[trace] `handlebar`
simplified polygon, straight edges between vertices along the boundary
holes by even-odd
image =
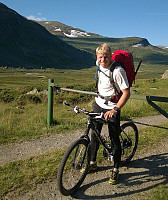
[[[77,106],[74,106],[70,104],[65,101],[62,103],[67,106],[72,107],[74,112],[77,114],[81,112],[85,114],[90,116],[91,117],[95,119],[99,119],[105,122],[107,122],[104,118],[104,113],[103,112],[101,113],[96,113],[89,111],[88,111],[85,109],[84,108],[82,109]]]

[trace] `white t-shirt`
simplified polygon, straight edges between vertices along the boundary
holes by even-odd
[[[103,68],[100,64],[99,69],[100,67],[100,71],[98,75],[99,76],[98,87],[98,91],[101,96],[107,97],[111,97],[116,96],[115,90],[111,82],[111,74],[112,73],[113,79],[118,92],[122,91],[121,90],[129,88],[129,84],[127,78],[125,70],[120,66],[116,66],[113,72],[110,71],[110,67],[108,68]],[[110,101],[108,101],[108,105],[105,104],[105,102],[106,100],[101,98],[100,96],[99,96],[95,98],[96,103],[101,107],[105,109],[113,109],[113,107],[117,104]],[[102,73],[103,72],[105,73]]]

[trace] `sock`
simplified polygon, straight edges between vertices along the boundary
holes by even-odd
[[[92,165],[96,164],[96,161],[90,161],[90,165]]]
[[[120,170],[116,168],[114,168],[114,169],[112,170],[116,172]]]

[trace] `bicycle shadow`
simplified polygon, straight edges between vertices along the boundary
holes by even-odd
[[[121,183],[115,186],[112,186],[107,183],[108,184],[104,186],[106,187],[110,187],[110,191],[108,188],[107,192],[102,191],[102,195],[91,195],[89,194],[89,190],[92,186],[92,191],[95,186],[95,190],[97,190],[96,188],[102,184],[102,188],[104,183],[108,181],[109,177],[108,177],[91,182],[82,186],[81,187],[72,197],[73,197],[77,199],[111,199],[119,197],[125,197],[139,193],[147,191],[161,184],[167,184],[168,182],[168,175],[167,171],[168,167],[168,153],[163,153],[165,154],[154,155],[147,157],[135,160],[131,162],[127,165],[128,169],[129,170],[123,171],[121,170],[119,181]],[[105,167],[99,169],[101,170],[108,170],[109,166]],[[135,172],[131,172],[131,168],[134,169]]]

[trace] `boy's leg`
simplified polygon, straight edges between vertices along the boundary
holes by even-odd
[[[114,184],[116,184],[118,179],[119,171],[119,167],[121,159],[121,154],[122,152],[121,145],[119,137],[120,131],[120,113],[118,113],[114,119],[113,122],[109,123],[108,125],[109,131],[109,135],[114,149],[113,150],[114,167],[113,171],[112,172],[111,179],[110,177],[109,183]]]
[[[96,135],[95,134],[94,130],[92,130],[91,135],[91,162],[96,162],[97,152],[99,148],[99,142]],[[103,124],[101,123],[95,123],[95,126],[99,133],[100,135],[102,128]],[[96,111],[97,113],[101,112],[100,108],[101,109],[95,102],[93,109],[95,113]]]

